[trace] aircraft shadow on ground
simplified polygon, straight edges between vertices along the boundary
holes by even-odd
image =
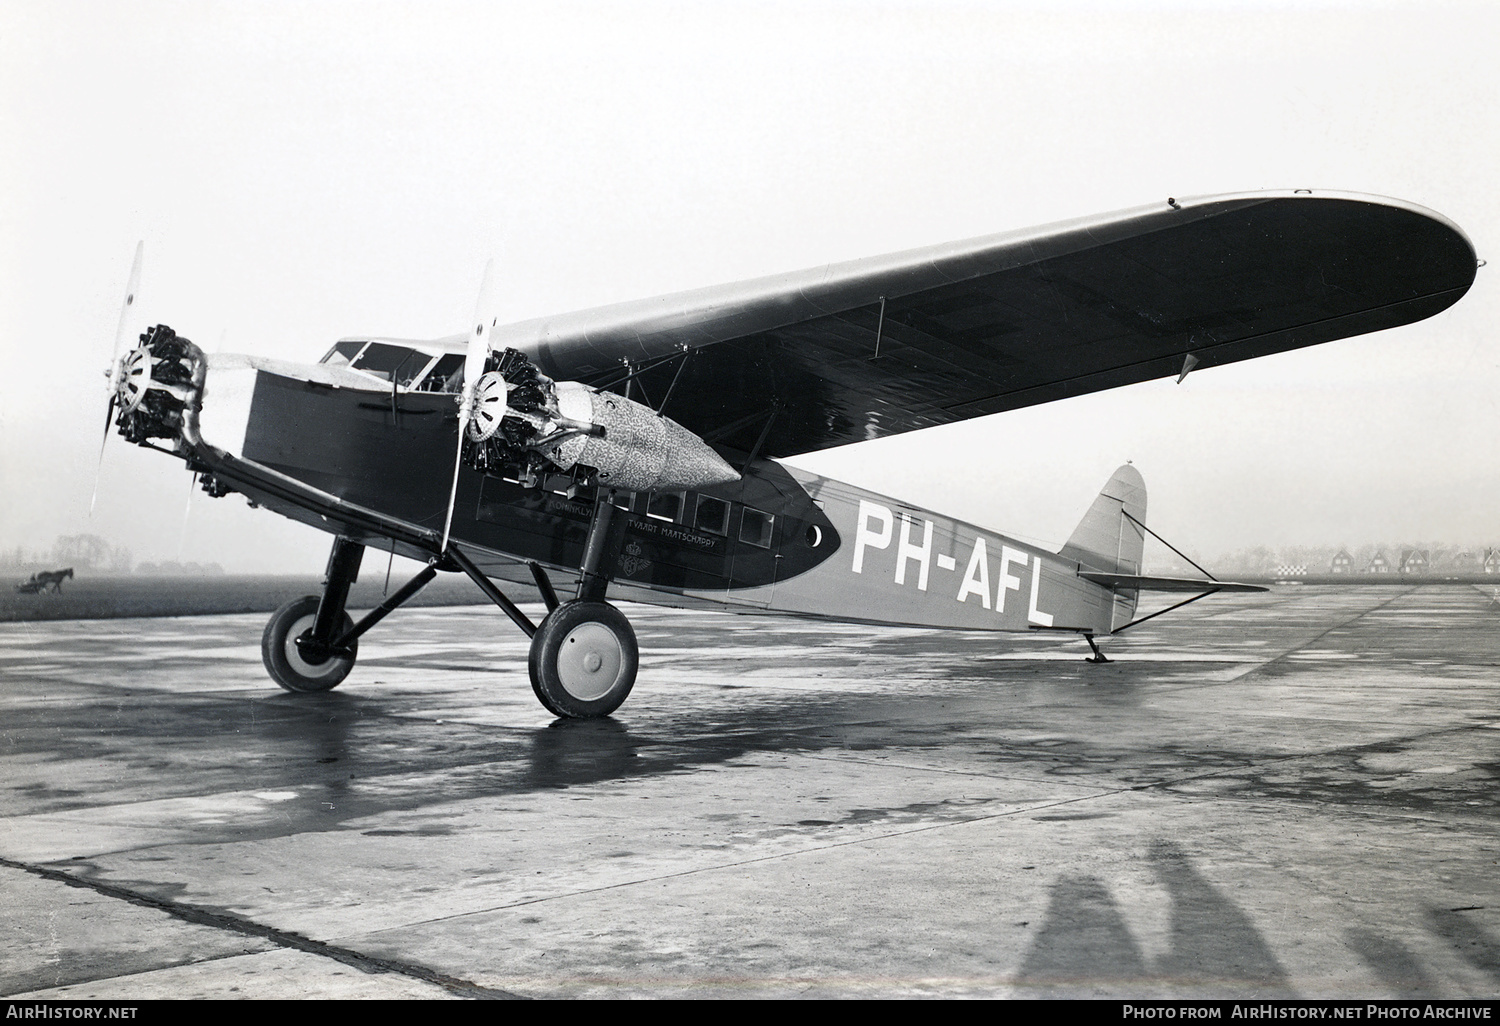
[[[1113,997],[1148,996],[1288,999],[1297,997],[1284,970],[1253,923],[1238,906],[1199,874],[1187,857],[1171,842],[1157,841],[1147,856],[1160,884],[1168,893],[1171,909],[1167,952],[1153,958],[1142,950],[1105,883],[1091,875],[1061,876],[1052,886],[1044,921],[1013,982],[1028,996],[1075,997],[1094,990]],[[1442,984],[1404,944],[1369,929],[1347,929],[1344,942],[1395,999],[1463,997]],[[1470,966],[1500,984],[1500,942],[1462,914],[1470,909],[1429,909],[1424,926]]]
[[[1092,988],[1111,996],[1193,996],[1214,994],[1273,999],[1294,998],[1287,975],[1245,913],[1195,870],[1186,856],[1170,842],[1156,842],[1148,857],[1159,881],[1170,897],[1171,907],[1168,950],[1157,958],[1148,957],[1132,934],[1108,889],[1096,876],[1062,876],[1053,885],[1043,923],[1014,981],[1026,994],[1041,997],[1076,997]]]

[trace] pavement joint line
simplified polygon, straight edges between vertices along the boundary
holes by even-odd
[[[1223,681],[1162,687],[1164,692],[1180,693],[1184,691],[1220,687],[1237,682],[1315,644],[1331,633],[1340,630],[1373,613],[1377,612],[1399,599],[1418,591],[1420,586],[1405,588],[1397,594],[1348,618],[1289,648]]]
[[[1132,790],[1148,790],[1172,787],[1185,783],[1231,775],[1261,766],[1283,766],[1298,760],[1313,759],[1352,754],[1362,751],[1394,744],[1405,744],[1444,734],[1491,729],[1490,720],[1482,723],[1440,727],[1407,735],[1317,751],[1266,756],[1263,761],[1234,768],[1229,768],[1160,781],[1136,786]],[[1311,799],[1285,799],[1289,801],[1308,801]],[[1323,801],[1315,801],[1320,805],[1329,804]]]
[[[173,969],[201,966],[256,954],[262,954],[271,949],[231,952],[194,958],[188,961],[148,968],[135,971],[75,980],[69,983],[57,983],[51,986],[15,994],[1,995],[5,1000],[37,1000],[27,996],[67,988],[94,985],[108,981],[127,980]]]
[[[120,886],[79,877],[69,873],[0,857],[0,866],[20,870],[42,878],[163,912],[182,921],[270,941],[280,947],[326,957],[371,975],[391,973],[438,985],[459,996],[476,999],[522,999],[519,995],[448,976],[421,965],[380,958],[262,924],[226,911],[209,911],[189,904],[161,899]]]
[[[716,865],[698,867],[559,893],[407,923],[390,929],[406,929],[533,905],[551,901],[588,895],[713,872],[719,872],[858,845],[862,845],[939,830],[965,827],[1119,794],[1133,794],[1137,788],[1114,788],[1085,795],[1045,802],[1024,808],[936,823],[917,825],[910,828],[843,840]]]

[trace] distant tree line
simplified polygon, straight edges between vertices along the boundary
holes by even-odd
[[[105,539],[90,533],[68,536],[58,536],[50,550],[29,550],[21,546],[0,550],[0,566],[17,569],[45,569],[71,567],[81,571],[91,570],[126,574],[133,568],[132,555],[129,549],[112,544]]]
[[[0,549],[0,567],[9,573],[71,568],[77,572],[130,573],[153,575],[223,575],[225,570],[217,562],[205,563],[172,561],[133,563],[130,550],[113,544],[98,535],[82,534],[58,537],[50,550],[29,550],[22,546]]]

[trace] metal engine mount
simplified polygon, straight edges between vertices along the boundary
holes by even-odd
[[[515,348],[490,355],[474,391],[474,405],[464,444],[463,459],[469,468],[534,484],[546,472],[573,472],[587,483],[641,491],[699,488],[738,480],[740,475],[701,439],[682,426],[635,401],[576,382],[555,382]]]
[[[115,400],[121,409],[116,421],[119,433],[129,441],[145,445],[150,438],[179,439],[194,416],[206,369],[204,354],[192,341],[180,337],[168,326],[158,324],[140,335],[140,346],[123,357],[117,370]]]

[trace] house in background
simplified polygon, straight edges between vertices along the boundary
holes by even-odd
[[[1492,548],[1488,548],[1485,552],[1482,569],[1484,573],[1491,574],[1500,573],[1500,549]]]
[[[1402,551],[1398,572],[1404,574],[1425,574],[1429,567],[1429,550],[1406,549]]]
[[[1390,565],[1383,552],[1377,552],[1372,558],[1365,570],[1366,573],[1386,573],[1390,572]]]
[[[1330,572],[1333,574],[1347,574],[1353,572],[1352,564],[1354,558],[1344,549],[1340,549],[1334,556],[1331,561]]]

